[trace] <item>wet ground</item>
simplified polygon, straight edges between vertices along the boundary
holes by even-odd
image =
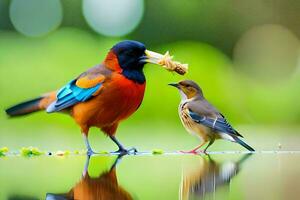
[[[300,152],[296,151],[266,151],[253,154],[238,152],[213,152],[209,155],[184,155],[175,153],[158,155],[146,154],[124,156],[120,157],[115,155],[96,155],[89,158],[85,155],[51,156],[46,155],[31,157],[12,155],[0,158],[0,199],[100,199],[162,199],[166,200],[181,199],[270,199],[274,200],[281,199],[299,199],[300,193]]]

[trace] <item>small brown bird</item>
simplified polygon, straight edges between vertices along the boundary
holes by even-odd
[[[240,144],[241,145],[250,151],[256,151],[238,137],[243,137],[226,121],[225,117],[204,98],[203,93],[200,87],[194,82],[190,80],[185,80],[178,83],[172,83],[168,85],[176,87],[179,91],[181,95],[181,102],[179,106],[179,115],[183,125],[189,133],[198,137],[202,140],[202,143],[198,146],[191,150],[184,153],[197,153],[197,150],[208,142],[209,142],[203,153],[205,153],[209,146],[213,144],[216,139],[223,139]]]

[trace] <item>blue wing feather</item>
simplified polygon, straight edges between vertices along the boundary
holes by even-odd
[[[92,96],[102,85],[102,83],[100,83],[93,87],[89,88],[81,88],[75,85],[76,80],[73,80],[59,90],[57,94],[57,100],[48,106],[47,111],[48,112],[54,112],[62,110],[76,104],[76,103],[83,102],[89,100]]]
[[[204,116],[200,116],[200,115],[190,110],[189,113],[192,119],[196,122],[202,124],[215,130],[219,132],[230,134],[231,134],[242,137],[226,120],[226,119],[222,117],[215,118],[209,118]]]

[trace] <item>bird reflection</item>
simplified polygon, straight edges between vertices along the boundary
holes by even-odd
[[[192,171],[190,167],[188,170],[184,170],[183,173],[180,189],[180,200],[195,199],[206,199],[208,196],[208,194],[214,194],[219,187],[229,185],[231,179],[237,175],[241,168],[241,164],[253,154],[247,154],[243,156],[236,162],[231,161],[227,161],[219,163],[215,161],[208,155],[208,159],[201,157],[201,159],[198,167],[193,169]]]
[[[90,156],[87,156],[86,164],[85,165],[81,180],[66,194],[52,194],[48,193],[46,196],[46,200],[68,200],[72,199],[81,200],[115,200],[113,199],[120,200],[131,200],[132,198],[130,194],[121,187],[118,184],[116,172],[116,167],[119,162],[123,156],[123,155],[117,157],[109,171],[101,173],[98,177],[94,178],[90,177],[88,172],[88,168],[90,160]]]

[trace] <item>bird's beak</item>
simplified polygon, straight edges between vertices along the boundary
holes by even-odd
[[[160,65],[159,61],[161,61],[164,57],[164,55],[148,50],[145,50],[145,54],[146,54],[144,61],[148,63],[151,63]]]
[[[167,85],[169,85],[175,87],[179,89],[179,84],[177,83],[171,83]]]

